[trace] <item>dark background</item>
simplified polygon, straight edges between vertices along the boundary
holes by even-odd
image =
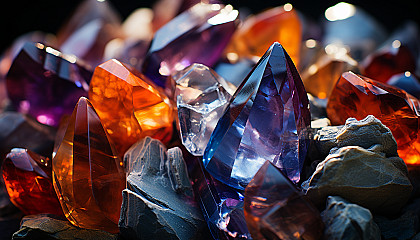
[[[20,0],[5,1],[0,9],[1,45],[0,50],[2,51],[12,43],[13,39],[29,31],[39,30],[50,33],[56,33],[58,29],[82,0],[42,0],[38,1]],[[361,1],[346,1],[360,7],[369,13],[385,26],[388,31],[391,31],[408,19],[415,20],[419,25],[420,19],[420,9],[418,0],[378,1],[365,0]],[[251,0],[242,0],[226,1],[223,2],[231,4],[236,8],[247,7],[253,12],[257,12],[269,7],[282,5],[290,1],[296,9],[314,20],[318,20],[322,17],[326,8],[341,1],[309,0],[285,1]],[[113,6],[117,9],[123,19],[129,15],[135,9],[141,7],[151,7],[154,1],[134,0],[109,0]]]

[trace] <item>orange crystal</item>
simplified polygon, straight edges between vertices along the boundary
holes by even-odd
[[[234,34],[226,50],[227,56],[230,60],[240,57],[249,57],[262,56],[271,45],[275,42],[281,43],[292,59],[295,65],[299,66],[299,58],[302,34],[301,33],[301,23],[297,13],[289,3],[283,6],[270,9],[250,17],[246,19],[241,27]]]
[[[68,220],[74,225],[84,228],[105,230],[109,232],[118,232],[118,224],[120,209],[122,202],[122,197],[121,193],[125,186],[125,174],[122,166],[122,162],[116,153],[96,112],[91,104],[86,98],[82,97],[78,102],[69,120],[68,126],[61,143],[53,159],[53,183],[64,213]]]
[[[386,84],[349,72],[345,72],[338,81],[329,99],[327,106],[327,114],[333,125],[344,124],[347,118],[353,117],[359,120],[363,119],[369,115],[373,115],[389,128],[397,142],[398,146],[398,154],[404,160],[406,164],[420,164],[420,143],[419,128],[420,104],[418,100],[404,91]]]
[[[173,130],[174,110],[173,103],[155,86],[145,76],[117,60],[113,59],[100,65],[96,68],[90,84],[89,97],[115,145],[121,157],[129,147],[143,137],[148,136],[158,139],[165,143],[171,139]]]

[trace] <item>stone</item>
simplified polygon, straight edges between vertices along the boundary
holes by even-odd
[[[2,165],[2,174],[9,197],[13,204],[19,208],[24,214],[28,215],[44,213],[47,213],[64,216],[61,207],[54,190],[52,180],[52,168],[50,159],[39,155],[29,150],[20,148],[14,148],[6,157]]]
[[[274,43],[262,57],[257,65],[240,86],[219,121],[212,135],[204,153],[203,162],[206,169],[213,177],[226,184],[238,189],[244,189],[265,161],[269,160],[282,170],[294,182],[299,182],[300,174],[306,154],[308,142],[307,130],[310,126],[310,115],[308,98],[302,82],[296,69],[287,53],[279,43]]]
[[[202,156],[212,133],[218,121],[222,115],[236,89],[233,85],[227,82],[211,69],[204,65],[200,64],[193,64],[172,77],[176,84],[175,94],[178,113],[178,120],[180,136],[183,144],[193,155]]]
[[[158,86],[166,88],[170,86],[169,76],[175,73],[194,63],[200,63],[212,67],[218,60],[236,28],[238,21],[238,11],[233,9],[231,5],[224,6],[217,4],[205,4],[199,3],[179,15],[158,30],[155,34],[143,65],[143,73],[151,79]]]
[[[351,203],[339,196],[329,196],[327,200],[327,205],[325,210],[321,214],[323,221],[325,224],[324,238],[331,240],[351,239],[380,240],[381,238],[381,233],[377,224],[373,221],[373,217],[369,210],[356,204]]]
[[[375,145],[368,149],[357,146],[347,146],[333,150],[319,165],[311,177],[301,185],[306,190],[306,194],[316,205],[320,205],[324,204],[328,196],[340,196],[353,203],[369,209],[371,212],[386,215],[390,215],[398,213],[408,200],[412,190],[412,186],[408,178],[407,167],[401,158],[397,157],[391,157],[387,158],[384,153],[376,152]]]
[[[126,150],[133,144],[145,136],[151,136],[167,143],[172,138],[174,115],[174,105],[158,86],[157,87],[146,77],[129,66],[122,63],[117,60],[113,59],[100,65],[96,68],[90,84],[89,94],[89,98],[96,110],[107,132],[115,145],[119,155],[123,156]]]
[[[382,123],[390,129],[398,145],[398,154],[404,160],[406,164],[416,164],[420,163],[419,124],[420,105],[418,99],[408,94],[402,90],[350,72],[344,72],[338,81],[328,101],[327,108],[327,115],[333,125],[337,125],[344,124],[347,118],[353,117],[359,120],[364,118],[368,115],[372,115],[379,119]]]
[[[299,66],[299,59],[302,36],[302,26],[297,11],[294,10],[291,4],[285,4],[287,5],[272,8],[247,18],[235,33],[226,50],[226,54],[227,56],[235,54],[239,57],[259,57],[263,55],[273,42],[279,42],[287,51],[295,65]]]
[[[14,233],[12,239],[40,239],[53,240],[57,239],[64,240],[78,239],[83,240],[93,240],[97,239],[110,240],[117,240],[117,235],[109,233],[105,231],[79,228],[72,225],[69,222],[62,218],[54,215],[46,214],[40,214],[38,215],[33,215],[25,216],[22,220],[20,230]]]
[[[241,58],[234,63],[226,61],[222,61],[216,64],[215,68],[214,66],[214,71],[222,77],[222,78],[231,83],[237,88],[241,85],[242,82],[251,71],[255,65],[255,63],[253,60],[246,58]]]
[[[123,163],[118,156],[107,134],[105,129],[102,125],[100,119],[92,105],[87,99],[82,97],[78,102],[69,120],[67,129],[55,155],[52,162],[53,172],[53,181],[54,187],[64,213],[67,218],[73,225],[84,228],[93,229],[99,229],[114,233],[118,232],[117,226],[122,199],[121,192],[124,188],[126,183]]]
[[[374,220],[378,225],[380,230],[383,237],[382,239],[388,239],[399,240],[412,239],[418,231],[419,227],[419,219],[418,215],[414,212],[410,211],[406,211],[400,216],[396,218],[392,219],[379,215],[374,216]]]
[[[20,112],[31,116],[41,123],[57,127],[62,115],[71,114],[72,109],[81,96],[87,96],[88,86],[92,73],[84,64],[73,56],[65,55],[54,49],[40,44],[26,43],[14,60],[6,77],[6,83],[8,96],[14,108]]]
[[[251,234],[254,239],[321,239],[324,226],[320,214],[313,204],[305,198],[304,194],[298,190],[292,182],[281,171],[267,160],[262,166],[248,185],[245,190],[244,208],[246,221]]]
[[[392,86],[402,89],[407,92],[407,93],[412,95],[417,98],[420,98],[420,80],[418,79],[420,78],[408,71],[406,71],[406,72],[398,74],[396,74],[389,78],[389,79],[386,83]]]
[[[126,153],[124,158],[127,168],[127,189],[123,189],[123,202],[121,208],[121,213],[119,222],[120,234],[127,239],[201,239],[206,238],[205,231],[206,226],[199,209],[194,200],[186,168],[180,148],[175,148],[168,150],[169,156],[164,145],[158,140],[147,137],[132,146]]]

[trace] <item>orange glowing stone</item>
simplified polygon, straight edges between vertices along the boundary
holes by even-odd
[[[143,137],[148,136],[158,139],[166,144],[171,138],[173,130],[174,110],[174,106],[168,98],[143,75],[137,72],[133,69],[117,60],[113,59],[100,65],[96,68],[90,84],[89,97],[108,133],[115,145],[121,157],[129,147]]]
[[[122,201],[122,191],[125,187],[126,182],[121,160],[116,153],[99,118],[92,105],[86,98],[82,97],[78,102],[69,120],[68,126],[61,143],[53,159],[53,183],[64,213],[67,218],[73,225],[84,228],[95,229],[99,229],[114,233],[118,231],[118,223]]]
[[[241,27],[234,34],[226,50],[226,55],[229,60],[235,60],[239,57],[249,57],[262,56],[271,45],[275,42],[279,42],[286,50],[296,66],[299,66],[299,58],[302,34],[301,31],[301,23],[297,13],[293,8],[291,4],[286,4],[286,5],[270,9],[250,17],[246,19]]]
[[[344,124],[347,118],[353,117],[359,120],[363,119],[368,115],[373,115],[389,128],[397,142],[398,146],[398,154],[404,160],[406,164],[420,164],[420,143],[419,128],[420,104],[418,100],[404,91],[386,84],[349,72],[344,72],[333,90],[328,102],[327,109],[327,115],[333,125]]]

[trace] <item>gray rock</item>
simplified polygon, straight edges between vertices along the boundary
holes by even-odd
[[[117,235],[112,234],[105,231],[98,230],[84,229],[76,227],[66,220],[56,216],[44,214],[34,215],[27,216],[22,219],[20,230],[14,233],[12,239],[42,239],[47,240],[51,239],[68,240],[76,239],[85,240],[96,240],[100,239],[107,240],[113,240],[117,239]]]
[[[390,219],[386,217],[378,215],[374,215],[374,220],[379,227],[382,235],[383,239],[404,240],[411,239],[417,233],[419,225],[419,218],[415,213],[411,211],[406,211],[402,215],[395,219]]]
[[[188,178],[186,168],[181,152],[179,148],[170,149],[168,158],[165,147],[160,141],[147,137],[132,146],[126,153],[124,158],[126,165],[129,170],[127,180],[127,188],[123,192],[123,201],[119,224],[120,232],[123,237],[129,239],[200,239],[207,226],[203,218],[200,210],[192,198],[191,184]]]
[[[377,146],[375,144],[372,148],[366,149],[356,146],[348,146],[332,150],[325,160],[319,163],[313,175],[306,181],[302,185],[307,195],[315,204],[320,205],[324,203],[328,196],[340,196],[354,203],[365,207],[374,212],[386,215],[398,213],[408,200],[412,190],[412,186],[408,178],[407,168],[403,160],[398,157],[391,157],[387,158],[384,153],[378,153],[371,150]]]
[[[329,196],[327,200],[327,207],[321,214],[323,221],[325,225],[324,238],[330,240],[380,240],[381,236],[380,229],[373,220],[373,217],[369,210],[358,205],[351,203],[344,199],[338,196]]]

